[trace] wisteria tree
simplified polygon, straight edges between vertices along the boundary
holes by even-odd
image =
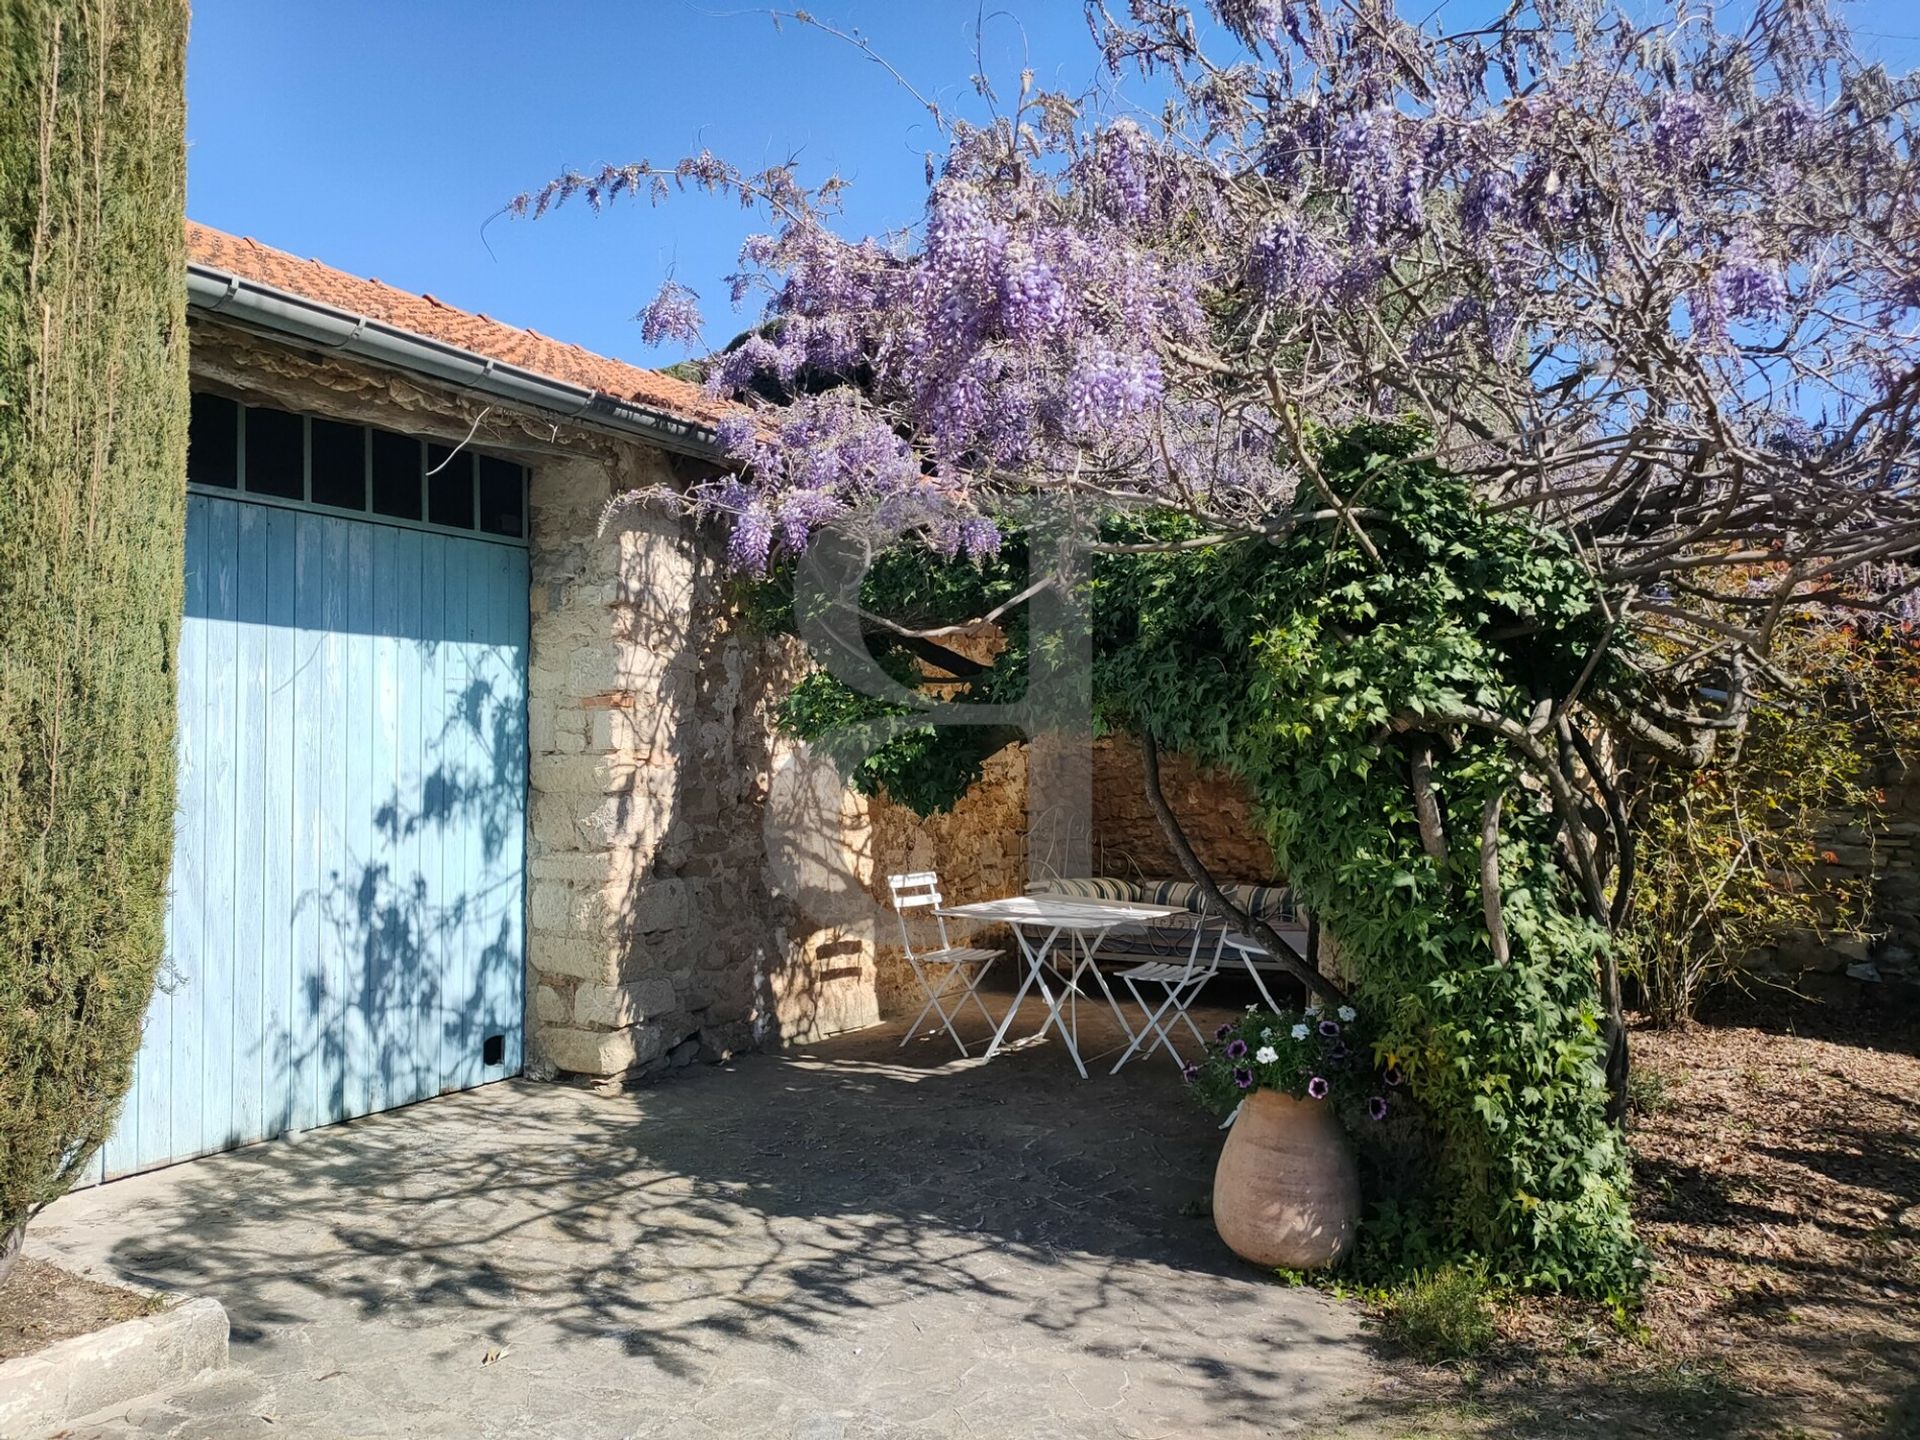
[[[1005,100],[980,79],[978,118],[941,114],[923,224],[905,235],[858,239],[835,228],[837,181],[809,188],[789,164],[750,174],[711,156],[562,177],[517,208],[713,189],[763,208],[773,225],[746,245],[733,299],[764,298],[754,329],[711,364],[713,389],[749,399],[724,433],[740,469],[697,498],[729,519],[732,560],[757,573],[829,525],[966,559],[995,553],[1008,517],[1039,496],[1106,525],[1085,547],[1177,575],[1221,564],[1278,610],[1209,616],[1207,634],[1248,645],[1245,735],[1203,756],[1267,784],[1300,786],[1299,732],[1258,709],[1318,714],[1316,742],[1389,786],[1393,810],[1365,839],[1405,845],[1390,875],[1364,873],[1287,794],[1258,793],[1295,883],[1339,933],[1371,1003],[1413,1008],[1390,1027],[1488,1198],[1462,1233],[1485,1248],[1526,1248],[1563,1219],[1579,1235],[1530,1271],[1553,1283],[1616,1286],[1624,1162],[1585,1117],[1625,1083],[1619,992],[1606,938],[1632,900],[1632,845],[1620,783],[1621,756],[1696,767],[1739,736],[1756,698],[1778,683],[1773,638],[1821,605],[1880,615],[1907,604],[1920,536],[1920,183],[1912,143],[1920,86],[1860,59],[1825,0],[1759,0],[1744,30],[1722,30],[1710,8],[1678,3],[1643,21],[1594,0],[1512,0],[1454,31],[1402,18],[1390,0],[1215,0],[1204,13],[1173,0],[1091,1],[1088,26],[1107,66],[1162,102],[1155,113],[1121,114],[1021,81]],[[1542,1026],[1543,1071],[1511,1059],[1495,1084],[1444,1079],[1460,1056],[1433,1038],[1458,1022],[1406,998],[1429,982],[1384,958],[1411,943],[1468,976],[1485,1028]],[[1368,647],[1442,632],[1460,637],[1394,684],[1341,688]],[[1377,923],[1383,878],[1461,923],[1420,933]],[[651,338],[699,336],[696,297],[671,285],[645,314]],[[1150,704],[1131,708],[1152,768],[1156,742],[1199,745]],[[1335,614],[1306,580],[1316,565],[1353,600]]]

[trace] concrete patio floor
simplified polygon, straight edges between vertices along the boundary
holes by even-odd
[[[222,1440],[239,1436],[710,1437],[1151,1437],[1372,1434],[1391,1393],[1349,1307],[1275,1282],[1230,1256],[1192,1204],[1207,1193],[1220,1136],[1185,1095],[1165,1055],[1081,1082],[1056,1039],[1003,1053],[990,1064],[960,1060],[944,1037],[898,1049],[899,1025],[679,1075],[659,1087],[615,1096],[515,1081],[69,1195],[34,1223],[29,1248],[47,1257],[221,1299],[232,1317],[234,1371],[71,1432],[72,1440],[161,1435]],[[1081,1012],[1086,1049],[1111,1048],[1118,1031]]]

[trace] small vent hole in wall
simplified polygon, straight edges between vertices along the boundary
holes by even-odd
[[[485,1037],[483,1041],[482,1054],[483,1064],[487,1066],[497,1066],[504,1063],[505,1049],[505,1036],[501,1034],[493,1034]]]

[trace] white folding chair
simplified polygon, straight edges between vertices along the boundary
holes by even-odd
[[[1170,953],[1167,958],[1147,961],[1118,972],[1146,1019],[1109,1073],[1115,1073],[1138,1053],[1150,1054],[1163,1046],[1178,1066],[1184,1062],[1170,1034],[1177,1023],[1184,1022],[1198,1044],[1204,1049],[1205,1039],[1187,1011],[1204,986],[1217,973],[1228,934],[1224,925],[1217,921],[1197,916],[1184,954]],[[1141,986],[1160,986],[1163,996],[1156,1009],[1142,993]]]
[[[947,931],[937,875],[929,872],[889,875],[889,884],[900,929],[903,952],[928,1002],[907,1029],[901,1046],[912,1040],[929,1011],[937,1013],[963,1056],[969,1053],[952,1021],[970,999],[993,1029],[996,1023],[977,992],[980,984],[1001,951],[953,945]],[[916,951],[907,922],[908,909],[929,908],[940,941],[937,949]],[[942,1004],[951,991],[952,1010]],[[951,990],[956,981],[962,987],[956,992]],[[965,972],[974,966],[970,979]],[[937,985],[929,974],[937,975]]]

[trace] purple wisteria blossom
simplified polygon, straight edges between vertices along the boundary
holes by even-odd
[[[1039,494],[1179,509],[1219,534],[1272,531],[1292,497],[1316,484],[1312,436],[1358,421],[1418,419],[1433,436],[1433,460],[1540,523],[1577,532],[1602,584],[1630,596],[1670,582],[1664,620],[1721,653],[1731,642],[1704,614],[1715,568],[1762,545],[1784,575],[1844,577],[1920,535],[1920,286],[1910,257],[1920,252],[1920,88],[1862,65],[1827,0],[1760,0],[1737,32],[1671,0],[1630,12],[1583,0],[1470,17],[1445,6],[1422,17],[1342,0],[1212,0],[1213,25],[1178,0],[1092,7],[1092,43],[1112,68],[1147,72],[1165,101],[1152,116],[1113,118],[1025,81],[1012,105],[963,120],[941,113],[921,223],[886,237],[839,234],[839,180],[807,186],[791,161],[750,172],[712,154],[569,173],[514,203],[515,213],[707,191],[753,205],[768,221],[742,247],[732,287],[751,332],[709,365],[713,396],[761,408],[759,424],[728,430],[730,452],[761,503],[718,506],[747,530],[730,552],[749,569],[806,544],[818,527],[905,515],[919,540],[953,555],[992,553],[987,522]],[[692,295],[671,282],[642,317],[649,343],[688,343],[699,331]],[[1792,453],[1771,443],[1785,413],[1819,433]],[[1737,535],[1689,529],[1682,515],[1727,515]]]
[[[702,321],[698,295],[685,286],[668,279],[640,314],[643,342],[650,346],[671,343],[693,344],[700,339]]]

